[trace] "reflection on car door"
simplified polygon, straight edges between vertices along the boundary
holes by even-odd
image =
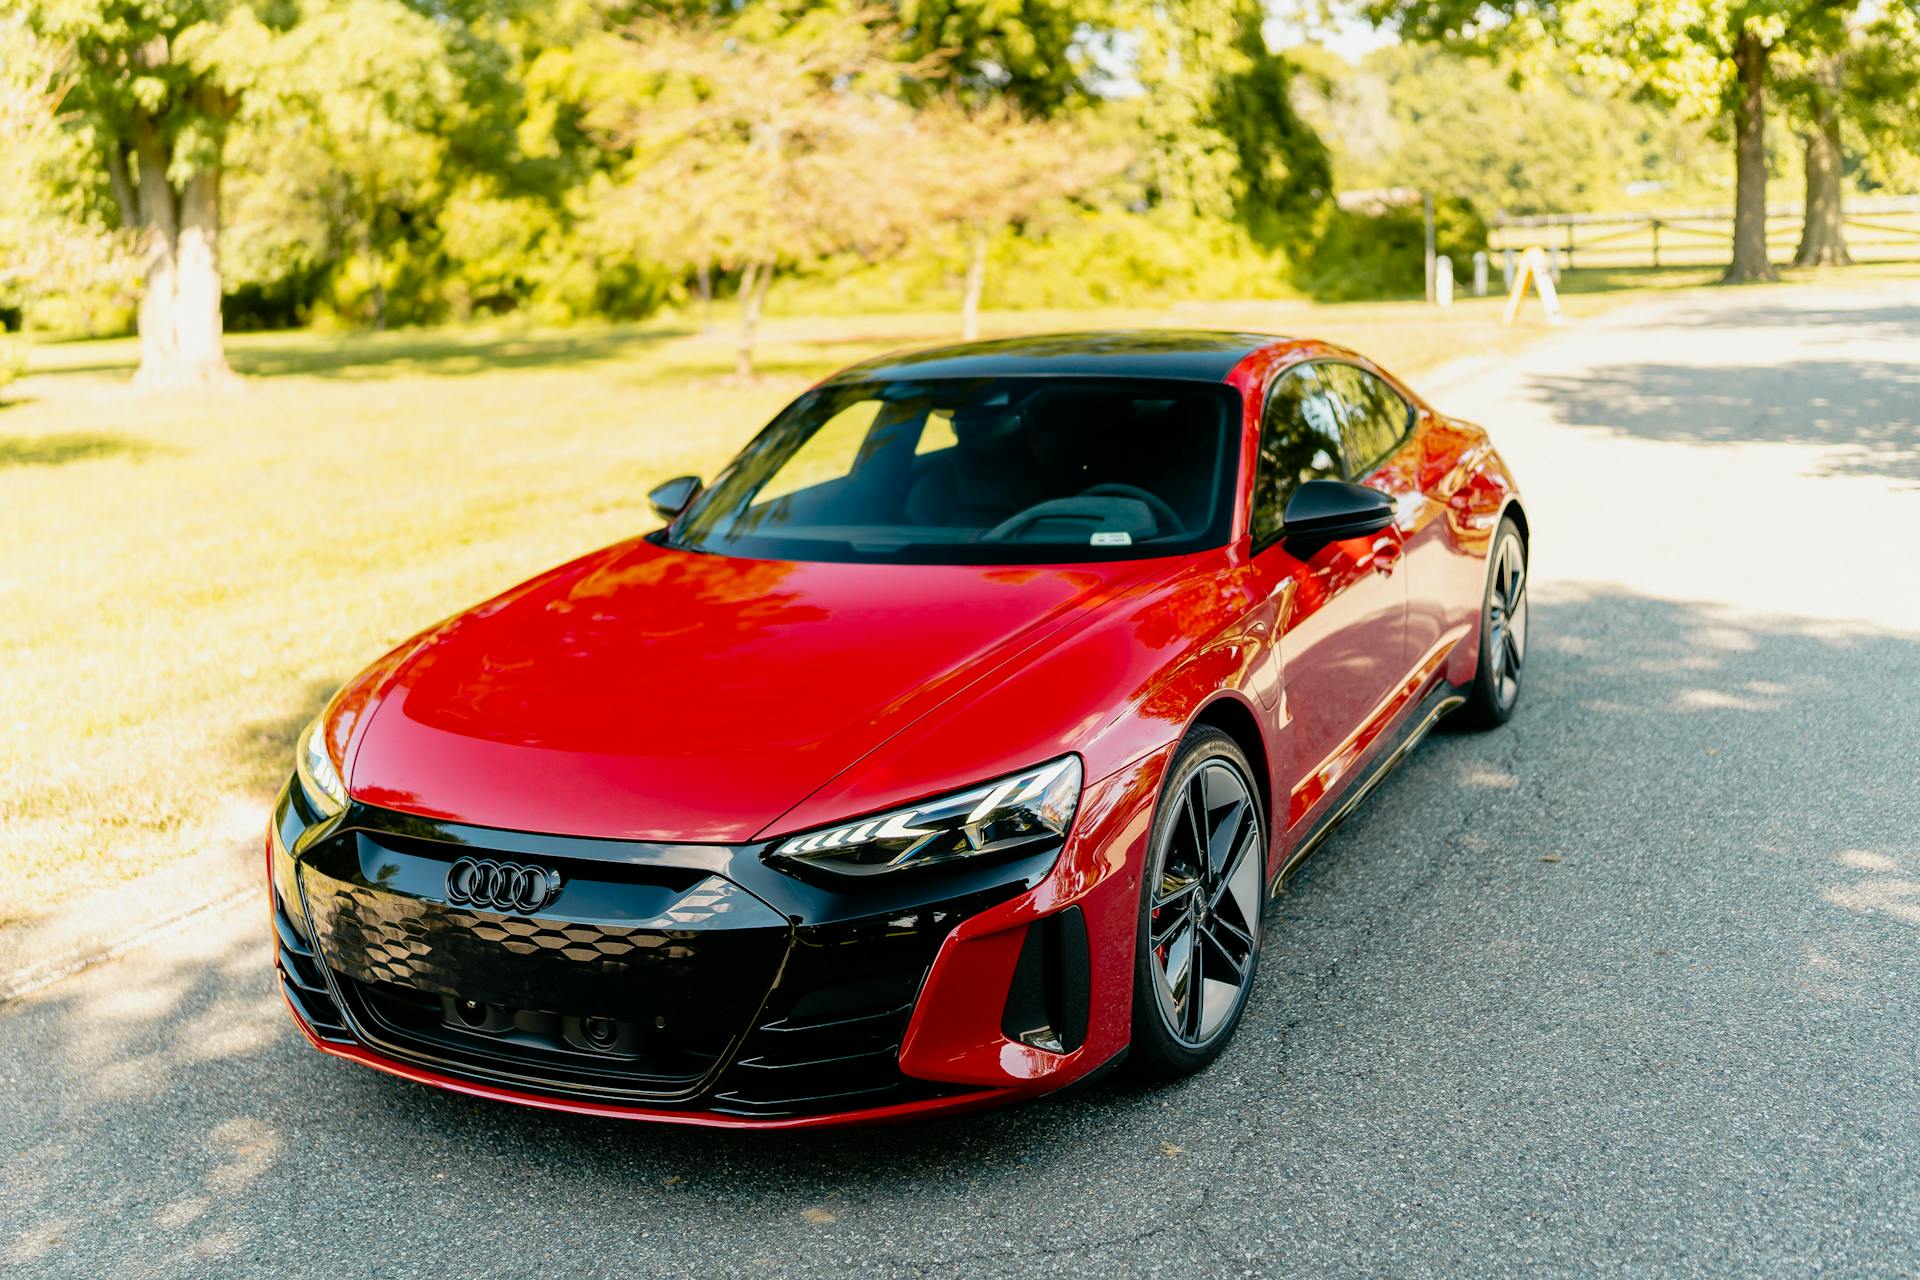
[[[1407,578],[1406,663],[1421,692],[1436,679],[1451,649],[1465,637],[1478,612],[1478,562],[1458,554],[1451,537],[1445,495],[1426,491],[1425,484],[1443,479],[1452,466],[1430,469],[1431,415],[1422,412],[1386,380],[1357,366],[1336,366],[1331,370],[1353,394],[1344,398],[1363,416],[1364,429],[1347,435],[1349,468],[1355,478],[1388,494],[1394,501],[1396,522],[1404,542],[1404,573]],[[1463,617],[1462,600],[1473,601]]]
[[[1374,535],[1310,548],[1291,547],[1279,537],[1285,502],[1299,483],[1312,479],[1346,479],[1350,472],[1344,435],[1351,410],[1333,365],[1315,362],[1288,370],[1273,383],[1263,416],[1252,506],[1255,571],[1262,588],[1280,601],[1283,690],[1277,710],[1281,751],[1276,774],[1287,798],[1284,823],[1290,845],[1306,833],[1352,777],[1392,713],[1394,696],[1406,672],[1404,635],[1407,592],[1401,532],[1394,525]]]

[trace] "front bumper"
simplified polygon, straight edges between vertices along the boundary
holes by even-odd
[[[996,866],[848,888],[795,878],[764,863],[764,846],[690,846],[546,836],[466,827],[358,805],[322,822],[292,787],[278,801],[267,845],[280,988],[305,1035],[320,1050],[408,1078],[465,1093],[585,1114],[699,1124],[771,1127],[876,1122],[988,1106],[1062,1087],[1113,1059],[1127,1043],[1139,859],[1161,756],[1088,788],[1065,846]],[[463,855],[557,868],[564,885],[551,903],[525,915],[449,903],[446,872]]]

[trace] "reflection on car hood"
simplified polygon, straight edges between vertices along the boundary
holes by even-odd
[[[825,564],[746,560],[681,552],[638,539],[563,565],[429,632],[389,679],[350,759],[348,788],[364,802],[484,826],[617,838],[713,842],[745,841],[915,719],[959,694],[1142,573],[1140,563],[1081,564],[1055,568]]]

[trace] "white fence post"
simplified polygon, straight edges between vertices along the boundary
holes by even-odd
[[[1489,283],[1489,265],[1488,256],[1485,251],[1476,251],[1473,257],[1473,297],[1482,298],[1487,295]]]
[[[1448,308],[1453,304],[1455,283],[1452,260],[1449,255],[1439,255],[1435,261],[1435,302],[1439,307]]]

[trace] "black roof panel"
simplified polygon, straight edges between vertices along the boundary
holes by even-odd
[[[853,366],[834,377],[834,381],[892,381],[904,379],[997,376],[1123,376],[1219,382],[1246,356],[1283,339],[1275,335],[1203,330],[1124,330],[1038,335],[954,345],[882,356]]]

